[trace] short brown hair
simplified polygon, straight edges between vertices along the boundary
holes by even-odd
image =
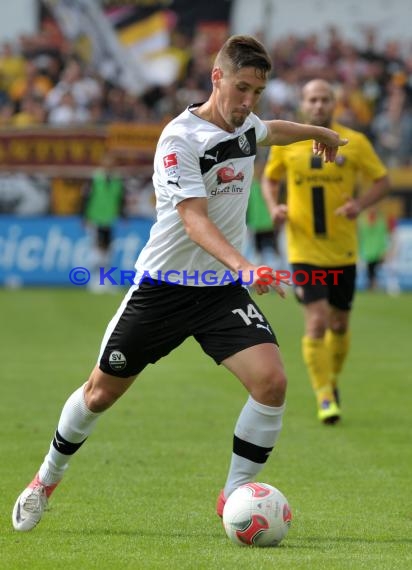
[[[252,67],[261,71],[263,76],[266,77],[272,67],[269,55],[265,48],[257,39],[252,36],[244,35],[236,35],[230,37],[223,45],[216,57],[215,66],[227,67],[236,72],[245,67]]]

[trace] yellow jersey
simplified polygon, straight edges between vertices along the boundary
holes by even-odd
[[[336,216],[334,212],[355,194],[360,178],[374,180],[387,175],[387,169],[376,154],[371,144],[364,134],[335,123],[330,127],[339,133],[342,138],[348,138],[349,142],[346,146],[340,147],[334,163],[325,163],[322,157],[314,156],[312,152],[312,141],[305,141],[283,146],[272,146],[263,172],[268,179],[279,180],[286,175],[288,218],[286,229],[288,259],[290,263],[305,263],[328,267],[354,264],[357,260],[358,249],[356,220],[349,220],[343,216]]]

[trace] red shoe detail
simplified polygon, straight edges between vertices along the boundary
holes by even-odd
[[[59,484],[57,483],[50,485],[45,485],[40,481],[38,473],[37,473],[32,481],[28,486],[28,488],[44,487],[47,498],[49,498],[52,493],[57,486]]]
[[[222,518],[223,516],[223,512],[226,501],[226,498],[224,497],[224,493],[223,489],[222,489],[218,497],[216,505],[216,512],[218,516]]]

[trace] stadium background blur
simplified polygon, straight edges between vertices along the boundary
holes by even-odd
[[[149,232],[155,210],[151,181],[153,152],[163,124],[191,103],[206,99],[210,90],[210,64],[221,45],[230,33],[251,33],[262,39],[273,57],[273,72],[259,108],[260,116],[298,120],[297,107],[299,87],[311,77],[323,77],[336,85],[338,99],[336,120],[367,134],[390,171],[393,190],[382,205],[392,236],[392,257],[385,270],[395,273],[401,289],[412,290],[412,37],[403,31],[407,2],[399,2],[395,20],[387,17],[381,3],[370,0],[365,8],[355,10],[350,0],[342,0],[335,15],[322,0],[307,2],[299,17],[298,0],[286,4],[276,0],[262,0],[249,8],[246,2],[176,0],[123,2],[108,0],[19,1],[4,17],[0,30],[0,286],[17,287],[24,285],[71,285],[68,276],[70,269],[84,264],[91,241],[81,221],[84,188],[107,154],[112,155],[116,172],[123,177],[127,218],[116,225],[113,263],[121,269],[130,269]],[[359,288],[365,286],[360,271]]]

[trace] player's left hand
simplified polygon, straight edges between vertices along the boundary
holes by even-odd
[[[334,162],[340,146],[345,146],[348,142],[348,138],[341,139],[338,133],[330,129],[324,128],[324,133],[318,138],[313,141],[313,153],[318,156],[323,156],[325,162]]]

